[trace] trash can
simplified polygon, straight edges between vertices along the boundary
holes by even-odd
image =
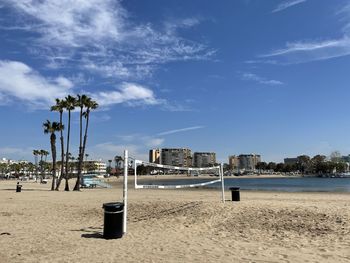
[[[22,185],[21,185],[18,183],[17,182],[16,188],[16,192],[21,192]]]
[[[240,191],[239,193],[240,188],[238,187],[232,187],[228,189],[231,190],[232,200],[233,201],[240,201]]]
[[[104,222],[103,237],[106,239],[112,239],[121,238],[123,235],[123,212],[124,204],[120,202],[114,202],[112,203],[105,203],[103,204],[104,212]]]

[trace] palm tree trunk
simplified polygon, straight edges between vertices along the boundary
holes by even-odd
[[[38,174],[38,159],[37,154],[33,155],[35,156],[35,174],[36,172],[35,178],[35,182],[37,182]]]
[[[79,157],[78,164],[78,171],[77,178],[75,186],[73,190],[75,191],[79,191],[80,189],[81,178],[82,164],[83,160],[82,145],[82,123],[83,111],[83,107],[80,107],[80,139],[79,150],[79,154],[78,159]]]
[[[53,165],[52,172],[52,183],[51,190],[52,192],[55,188],[56,176],[56,137],[54,133],[52,133],[51,136],[51,143],[52,161]]]
[[[68,114],[68,122],[67,139],[66,157],[65,174],[65,191],[69,191],[68,176],[69,166],[68,168],[69,154],[68,156],[69,150],[70,132],[71,113],[71,112],[69,109]]]
[[[64,175],[64,142],[63,133],[63,129],[61,128],[60,133],[61,151],[61,170],[60,177],[59,177],[57,182],[56,189],[54,190],[58,191],[62,180]],[[63,112],[60,112],[60,127],[63,127],[62,126],[62,118]]]
[[[86,112],[86,123],[85,127],[84,138],[82,148],[81,156],[84,156],[86,146],[87,138],[87,134],[89,122],[89,114],[90,112],[89,107]],[[76,185],[78,188],[79,186],[78,190],[79,188],[80,190],[80,182],[77,182],[78,186]],[[81,168],[80,169],[81,171]]]

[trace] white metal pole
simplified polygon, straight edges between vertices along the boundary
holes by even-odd
[[[128,187],[127,183],[128,177],[128,151],[126,150],[124,150],[124,168],[123,187],[123,201],[124,205],[123,222],[123,233],[126,233],[127,231],[127,193]]]
[[[134,160],[134,181],[135,189],[137,189],[137,176],[136,178],[137,174],[137,162],[138,161]]]
[[[223,163],[221,163],[220,168],[221,179],[222,195],[222,202],[225,203],[225,196],[224,183],[223,168]]]

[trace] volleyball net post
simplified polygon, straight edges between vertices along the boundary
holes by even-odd
[[[124,168],[123,187],[123,201],[124,205],[123,222],[123,233],[125,234],[127,231],[127,214],[128,210],[127,203],[128,183],[128,150],[124,150]]]
[[[222,202],[225,203],[225,195],[224,186],[224,182],[223,167],[223,163],[221,163],[220,168],[221,185],[222,195]]]

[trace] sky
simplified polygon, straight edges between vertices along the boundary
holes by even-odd
[[[86,152],[91,159],[110,159],[128,149],[131,156],[147,161],[149,149],[187,147],[194,152],[216,152],[218,161],[228,163],[228,156],[246,153],[261,154],[262,160],[280,162],[287,156],[329,154],[337,149],[344,155],[350,154],[350,116],[349,111],[350,87],[350,0],[229,0],[153,1],[81,0],[42,1],[34,0],[0,0],[0,157],[33,160],[32,149],[50,149],[49,136],[43,133],[42,123],[47,120],[58,121],[59,115],[49,110],[55,99],[78,94],[88,94],[100,104],[98,110],[92,112]],[[78,112],[73,112],[71,152],[76,156],[78,148]]]

